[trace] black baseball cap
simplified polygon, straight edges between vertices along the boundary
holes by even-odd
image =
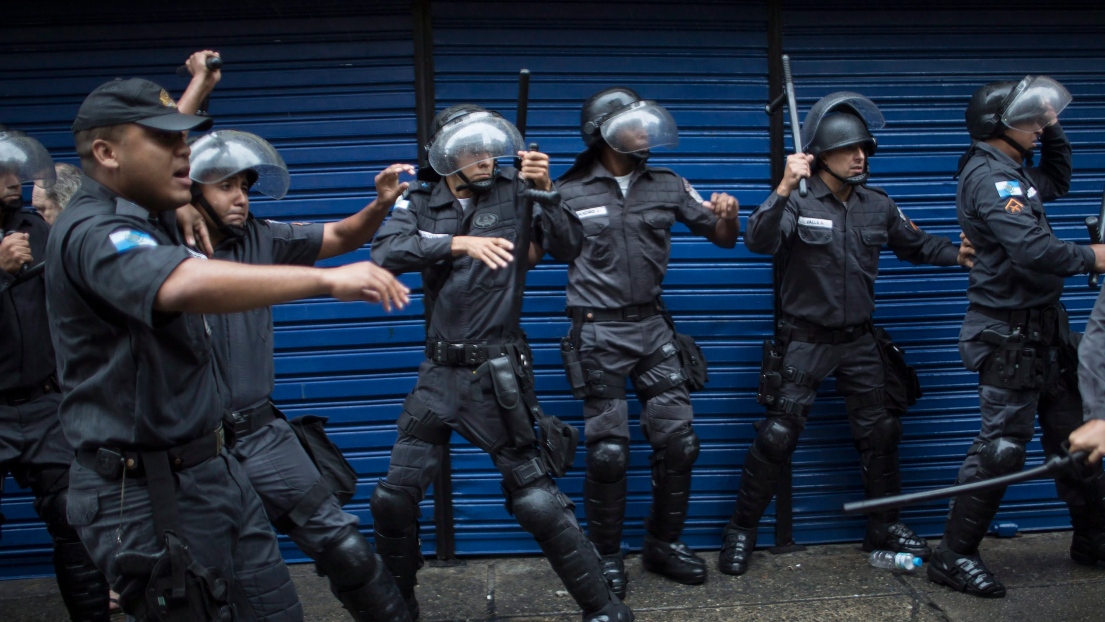
[[[170,131],[205,130],[212,126],[213,121],[210,117],[187,114],[178,111],[176,103],[165,89],[150,81],[138,77],[126,80],[117,79],[99,86],[88,95],[82,104],[72,127],[74,133],[99,127],[135,123],[159,130]]]

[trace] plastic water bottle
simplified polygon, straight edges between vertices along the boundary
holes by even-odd
[[[911,571],[922,566],[924,560],[909,553],[878,550],[871,552],[869,559],[870,565],[877,568]]]

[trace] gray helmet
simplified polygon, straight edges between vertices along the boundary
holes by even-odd
[[[813,105],[807,114],[801,129],[802,151],[817,156],[827,151],[860,143],[864,143],[868,155],[873,154],[878,143],[869,130],[882,128],[885,124],[885,120],[878,108],[871,100],[857,93],[845,91],[828,94]]]
[[[9,173],[17,177],[20,184],[32,181],[38,186],[45,188],[53,185],[56,178],[54,162],[46,149],[40,142],[20,131],[0,129],[0,173]]]
[[[1045,76],[1028,75],[1019,82],[1005,81],[991,82],[977,89],[972,95],[965,112],[966,125],[972,140],[982,140],[999,136],[1006,127],[1031,132],[1040,130],[1055,120],[1072,99],[1069,93],[1059,82]]]

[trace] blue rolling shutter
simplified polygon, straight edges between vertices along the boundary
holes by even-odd
[[[116,76],[150,78],[178,96],[187,82],[172,73],[193,50],[208,48],[222,52],[227,70],[209,105],[219,127],[252,131],[273,142],[292,170],[290,195],[279,203],[255,197],[252,206],[258,216],[290,221],[331,221],[356,212],[374,197],[374,174],[393,162],[416,162],[411,11],[410,2],[354,4],[322,0],[290,7],[259,3],[229,9],[224,3],[190,3],[186,9],[133,2],[74,9],[40,18],[27,7],[28,16],[8,21],[2,44],[0,121],[40,139],[57,159],[76,163],[70,125],[83,98],[97,85]],[[422,330],[416,317],[389,318],[375,305],[312,300],[275,307],[277,402],[290,417],[309,412],[330,417],[331,433],[361,475],[361,488],[350,509],[369,525],[368,497],[377,477],[384,471],[395,436],[396,392],[413,386],[413,370],[420,359],[412,349],[389,350],[397,340],[414,341],[406,336]],[[51,573],[48,533],[33,511],[31,495],[8,480],[1,510],[8,518],[0,545],[0,577]],[[285,539],[281,542],[288,559],[303,559],[303,555]],[[329,265],[369,259],[366,248]]]
[[[531,69],[528,141],[537,142],[551,155],[553,177],[565,171],[583,145],[579,135],[579,109],[593,92],[615,85],[628,86],[669,108],[680,127],[680,146],[672,152],[655,153],[653,163],[672,168],[689,179],[704,196],[719,190],[735,194],[748,211],[768,194],[768,119],[761,109],[767,100],[766,9],[762,2],[734,3],[604,2],[507,3],[440,2],[433,5],[437,109],[464,101],[479,102],[514,120],[519,68]],[[740,246],[735,250],[721,250],[677,224],[665,297],[681,330],[700,339],[710,363],[710,384],[693,398],[703,449],[696,469],[687,540],[697,546],[716,546],[721,524],[731,511],[739,461],[751,439],[751,421],[760,415],[754,397],[760,347],[752,335],[769,331],[771,298],[765,289],[771,269]],[[536,544],[504,511],[497,473],[488,457],[454,437],[454,490],[458,553],[536,552]],[[522,322],[535,351],[539,395],[546,411],[582,427],[582,402],[570,398],[557,347],[570,325],[564,317],[566,268],[547,262],[530,272]],[[632,447],[626,537],[633,547],[639,546],[650,496],[648,457],[651,451],[637,427],[639,406],[630,400]],[[584,453],[582,447],[573,470],[558,483],[578,503],[582,496]]]
[[[802,115],[819,97],[836,90],[854,90],[868,95],[882,108],[888,126],[877,133],[880,148],[871,161],[871,184],[885,188],[908,216],[927,231],[958,239],[953,175],[959,158],[970,142],[962,115],[973,89],[994,79],[1018,80],[1026,74],[1047,74],[1066,84],[1075,99],[1061,117],[1074,146],[1074,176],[1070,196],[1047,206],[1050,222],[1060,237],[1086,243],[1083,219],[1100,208],[1104,163],[1101,124],[1105,114],[1105,81],[1101,74],[1105,12],[1082,3],[1056,2],[1046,8],[1023,2],[956,3],[834,3],[785,1],[783,50],[791,55]],[[877,289],[876,321],[890,331],[919,372],[925,396],[905,416],[902,448],[903,484],[907,491],[951,484],[968,447],[979,430],[977,374],[964,370],[955,346],[965,307],[966,272],[957,268],[912,267],[884,249]],[[857,454],[853,448],[840,397],[826,392],[815,407],[794,459],[796,540],[805,542],[861,539],[863,518],[844,518],[838,512],[842,502],[862,498]],[[1038,481],[1010,487],[997,518],[1016,521],[1023,530],[1069,527],[1069,518],[1050,481]],[[1085,275],[1068,279],[1064,299],[1074,328],[1080,331],[1097,292],[1087,289]],[[933,503],[904,511],[904,519],[925,536],[941,535],[947,504]],[[1038,437],[1029,447],[1029,465],[1043,460]]]

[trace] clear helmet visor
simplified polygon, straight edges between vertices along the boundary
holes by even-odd
[[[658,148],[675,148],[678,144],[678,128],[672,116],[666,109],[652,101],[645,100],[633,103],[602,122],[601,134],[605,142],[613,149],[621,153],[633,153],[647,151]]]
[[[46,149],[41,143],[21,132],[12,130],[0,131],[0,177],[7,186],[13,176],[21,184],[33,181],[37,185],[44,188],[52,186],[56,179],[54,162]]]
[[[1003,124],[1013,129],[1028,132],[1040,132],[1045,127],[1058,121],[1058,116],[1073,99],[1068,90],[1058,82],[1045,76],[1028,76],[1014,88],[1012,101],[1006,106],[1001,119]]]
[[[290,177],[285,162],[272,145],[255,134],[233,130],[217,130],[201,137],[192,144],[190,160],[190,179],[201,184],[216,183],[243,171],[252,170],[257,173],[257,179],[251,188],[274,199],[280,199],[285,196],[290,185]]]
[[[885,119],[878,107],[868,98],[858,93],[846,91],[841,91],[827,95],[821,99],[809,110],[801,127],[802,151],[807,152],[816,135],[817,131],[822,119],[834,112],[841,111],[853,112],[863,119],[869,131],[881,129],[885,126]]]
[[[429,161],[432,168],[442,176],[448,176],[478,163],[514,156],[522,149],[523,139],[516,127],[499,115],[484,111],[480,111],[465,115],[447,124],[435,135],[429,149]]]

